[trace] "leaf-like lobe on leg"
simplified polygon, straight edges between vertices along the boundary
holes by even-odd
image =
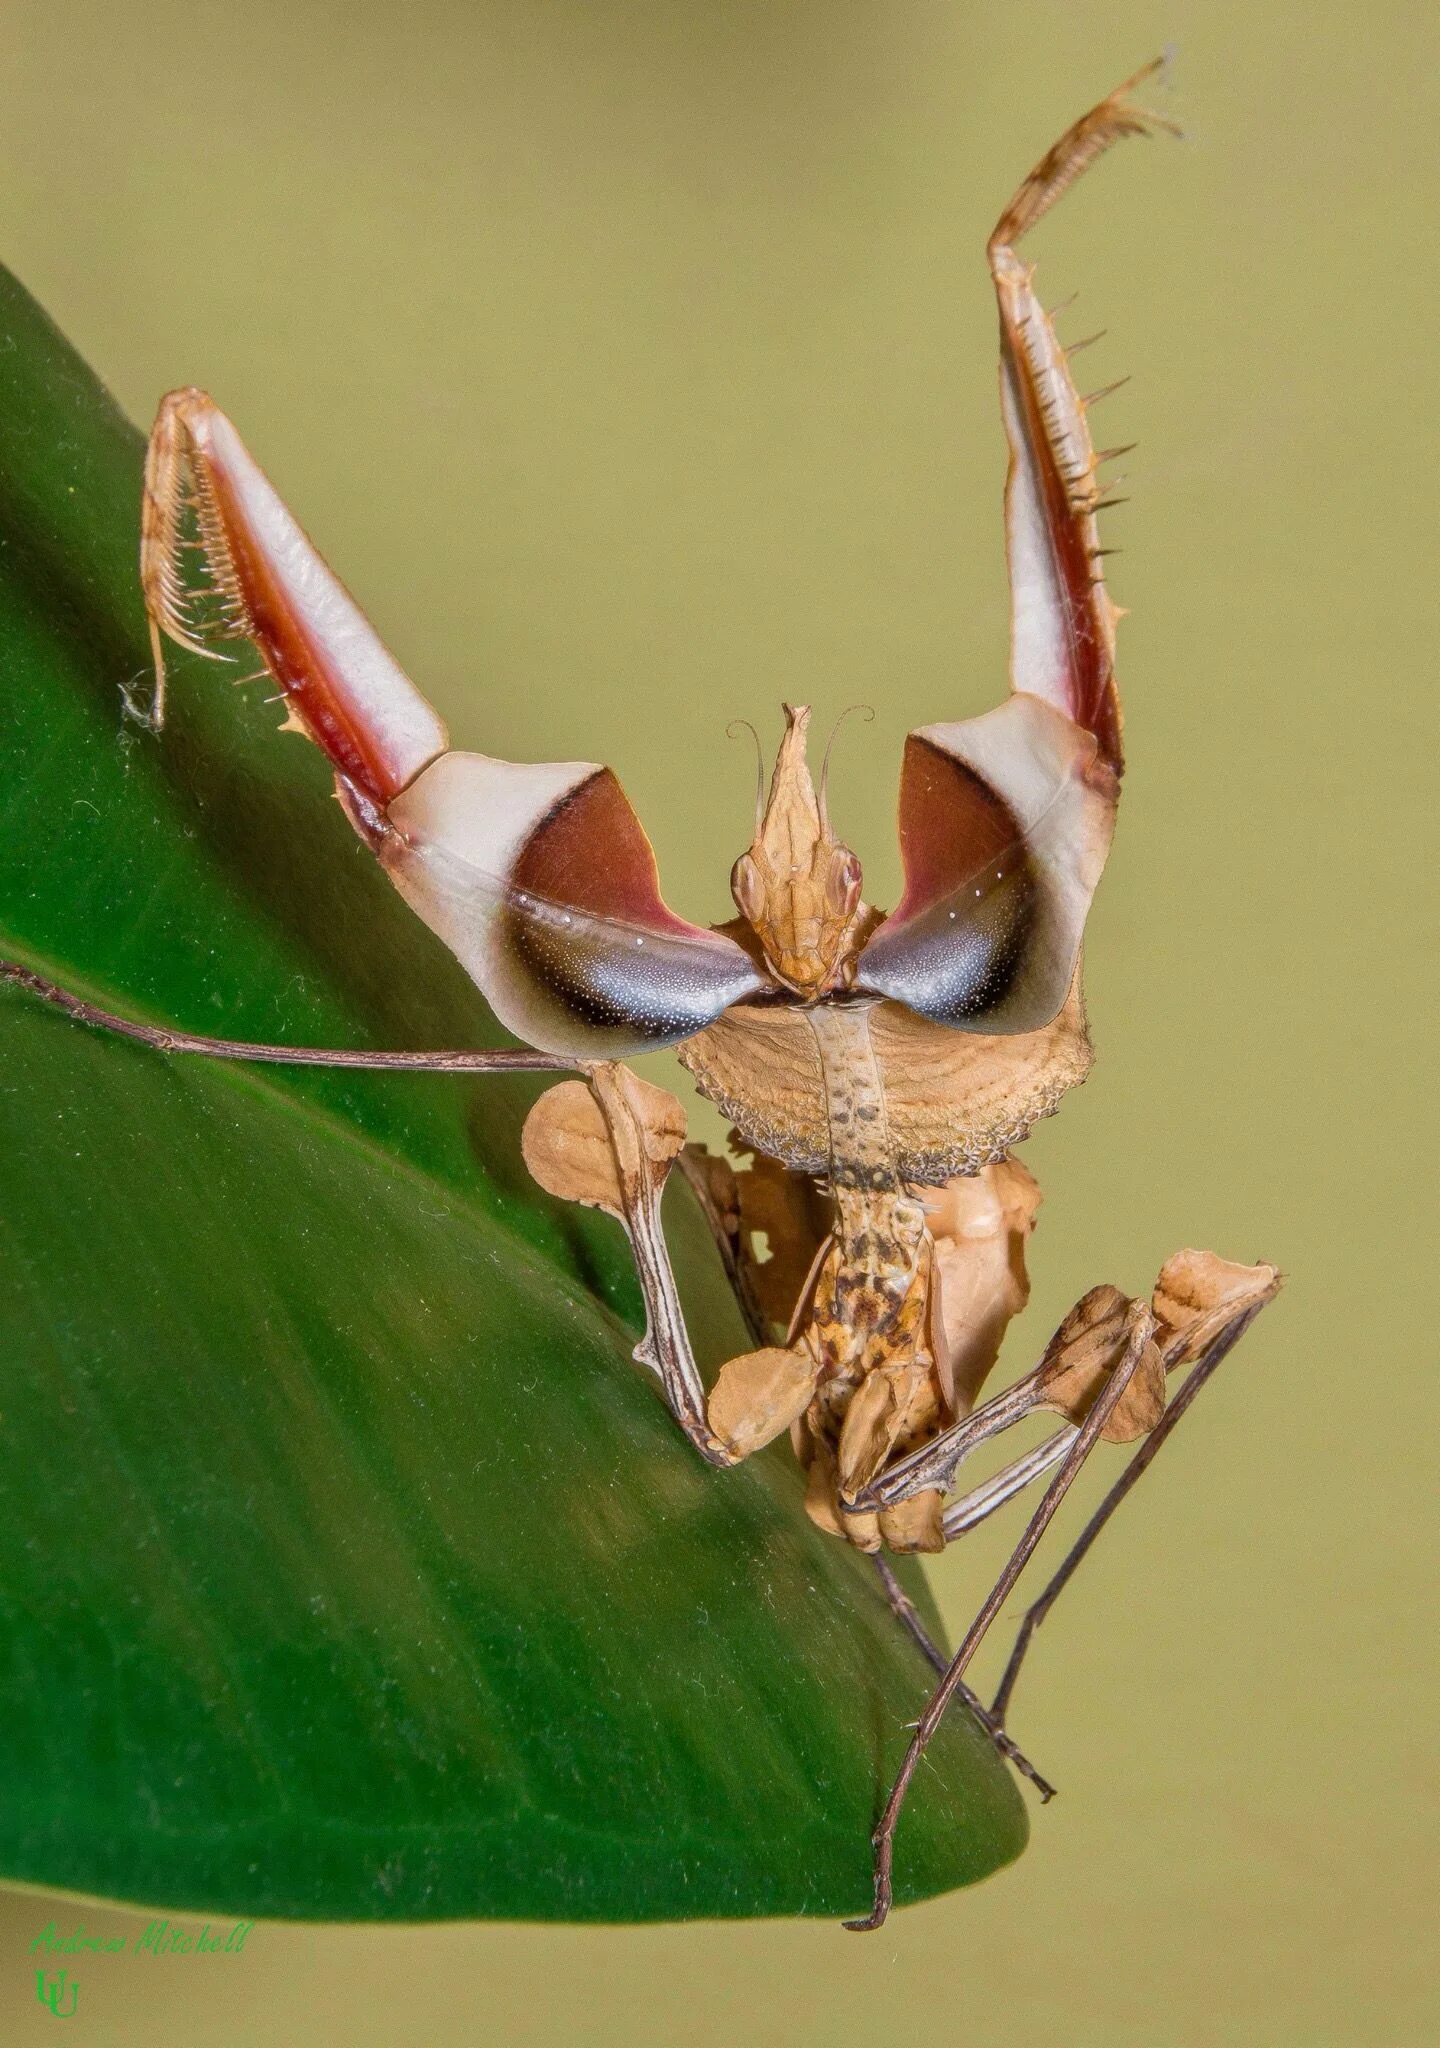
[[[926,1204],[927,1223],[935,1243],[932,1272],[937,1363],[952,1419],[968,1414],[995,1363],[1010,1320],[1024,1308],[1030,1295],[1025,1253],[1042,1197],[1037,1182],[1023,1165],[1008,1157],[975,1175],[954,1178]]]
[[[1039,1032],[1059,1014],[1075,981],[1085,920],[1112,838],[1118,785],[1089,732],[1037,697],[1018,692],[994,710],[967,721],[918,729],[906,740],[898,819],[906,885],[900,901],[860,952],[856,988],[878,992],[951,1029],[988,1035]]]
[[[507,1026],[540,1050],[581,1060],[618,1057],[689,1035],[762,986],[755,964],[733,940],[679,919],[663,901],[651,845],[612,772],[595,762],[519,763],[449,749],[447,730],[305,535],[228,420],[203,391],[172,392],[161,405],[147,456],[140,571],[157,655],[157,725],[163,672],[161,634],[214,659],[230,642],[251,640],[287,706],[286,726],[310,737],[329,756],[344,812],[411,906],[460,960]]]
[[[739,1457],[745,1457],[781,1436],[802,1416],[812,1399],[819,1372],[818,1362],[807,1346],[797,1345],[789,1348],[767,1347],[731,1358],[722,1366],[707,1399],[707,1420],[718,1438]]]
[[[1137,1305],[1114,1286],[1102,1285],[1090,1290],[1070,1311],[1051,1340],[1039,1369],[1040,1404],[1056,1409],[1074,1424],[1083,1423],[1125,1355]],[[1165,1407],[1165,1367],[1158,1344],[1148,1339],[1130,1380],[1101,1432],[1106,1442],[1126,1442],[1147,1434],[1159,1420]]]
[[[531,1175],[549,1193],[561,1199],[603,1209],[623,1220],[626,1206],[622,1175],[607,1120],[588,1082],[563,1081],[545,1092],[531,1108],[522,1132],[522,1153]],[[683,1107],[674,1095],[619,1067],[617,1075],[640,1130],[649,1191],[657,1194],[685,1141],[686,1121]]]
[[[937,1554],[944,1549],[946,1540],[943,1527],[944,1496],[938,1489],[925,1489],[893,1507],[881,1511],[878,1518],[879,1530],[884,1545],[893,1552]]]
[[[1248,1306],[1262,1306],[1277,1294],[1283,1281],[1278,1268],[1268,1264],[1248,1266],[1223,1259],[1212,1252],[1185,1249],[1172,1256],[1161,1269],[1152,1298],[1158,1336],[1169,1368],[1196,1359],[1218,1326]]]

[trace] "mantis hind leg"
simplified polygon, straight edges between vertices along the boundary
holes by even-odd
[[[888,1561],[880,1553],[874,1553],[873,1560],[883,1593],[890,1609],[935,1672],[943,1678],[949,1660],[930,1635],[913,1603],[905,1592]],[[999,1753],[1035,1786],[1043,1804],[1054,1796],[1056,1788],[1043,1777],[1006,1731],[994,1709],[988,1708],[976,1693],[962,1682],[957,1689],[959,1696]]]
[[[1259,1302],[1237,1311],[1205,1346],[1155,1428],[1147,1435],[1078,1536],[1041,1594],[1026,1610],[989,1711],[999,1726],[1004,1724],[1023,1663],[1037,1628],[1043,1623],[1112,1515],[1144,1474],[1167,1439],[1227,1355],[1244,1334],[1264,1303]]]
[[[1001,1731],[1029,1643],[1102,1530],[1219,1365],[1280,1287],[1280,1276],[1273,1267],[1239,1268],[1205,1254],[1181,1253],[1163,1269],[1151,1305],[1134,1300],[1124,1306],[1121,1347],[1099,1368],[1086,1342],[1097,1324],[1073,1311],[1039,1368],[985,1408],[1012,1421],[1038,1405],[1060,1405],[1075,1416],[1089,1403],[1078,1428],[1061,1441],[1057,1470],[1000,1575],[973,1620],[915,1729],[875,1834],[875,1899],[869,1917],[847,1924],[859,1932],[881,1926],[891,1906],[894,1834],[911,1780],[925,1749],[955,1696],[964,1692],[964,1674],[1094,1445],[1105,1435],[1138,1434],[1125,1419],[1147,1406],[1153,1390],[1145,1382],[1187,1363],[1192,1368],[1173,1401],[1145,1430],[1140,1446],[1024,1617],[988,1718]],[[983,1440],[1005,1421],[986,1428],[983,1408],[970,1421],[980,1424],[974,1440]],[[1078,1307],[1083,1311],[1109,1290],[1094,1290]],[[1026,1461],[1032,1477],[1046,1467],[1032,1456]],[[934,1479],[933,1471],[919,1471],[916,1480]],[[963,1456],[966,1445],[941,1457]]]
[[[1077,1474],[1133,1379],[1155,1324],[1146,1306],[1133,1302],[1127,1315],[1124,1351],[1005,1566],[971,1624],[917,1724],[875,1832],[874,1895],[871,1913],[863,1919],[844,1923],[852,1931],[870,1931],[884,1924],[893,1901],[894,1836],[910,1783],[932,1737],[963,1683],[964,1673]]]

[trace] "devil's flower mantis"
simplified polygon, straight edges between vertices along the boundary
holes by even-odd
[[[900,782],[901,900],[887,915],[865,902],[860,861],[838,838],[806,764],[807,709],[789,706],[774,775],[730,880],[738,917],[711,931],[683,921],[662,900],[651,846],[611,771],[590,762],[519,764],[451,748],[445,725],[392,659],[208,395],[182,389],[162,402],[146,461],[141,572],[155,642],[158,728],[164,693],[163,636],[206,656],[233,640],[251,641],[287,705],[286,723],[325,750],[345,815],[413,910],[453,951],[522,1046],[513,1052],[375,1053],[249,1045],[156,1029],[105,1014],[12,963],[2,972],[79,1017],[177,1053],[466,1073],[530,1067],[568,1072],[532,1109],[523,1143],[529,1169],[551,1193],[610,1210],[628,1231],[647,1307],[642,1360],[696,1452],[725,1468],[788,1431],[807,1473],[806,1511],[828,1533],[875,1555],[892,1604],[944,1675],[914,1735],[875,1837],[874,1927],[889,1910],[894,1824],[924,1746],[957,1690],[1044,1792],[1003,1728],[1021,1656],[1076,1562],[1225,1354],[1280,1284],[1277,1272],[1182,1251],[1143,1299],[1099,1286],[1071,1311],[1035,1368],[1001,1394],[981,1398],[1007,1323],[1026,1298],[1024,1255],[1039,1191],[1010,1152],[1086,1073],[1092,1059],[1080,987],[1082,929],[1110,844],[1123,765],[1114,626],[1097,527],[1112,450],[1096,452],[1068,358],[1016,246],[1078,176],[1115,141],[1166,126],[1129,98],[1143,71],[1076,122],[1017,190],[987,245],[1000,316],[1002,409],[1010,456],[1004,504],[1011,590],[1011,694],[996,710],[910,734]],[[1011,1560],[951,1660],[930,1646],[881,1553],[940,1550],[1050,1474]],[[963,1684],[966,1667],[1089,1451],[1101,1437],[1139,1448],[1025,1623],[994,1705],[986,1711]],[[710,1221],[755,1342],[706,1388],[694,1360],[660,1222],[660,1194],[677,1160]],[[623,1066],[626,1056],[669,1045],[734,1126],[742,1168],[687,1145],[682,1105]],[[1053,1435],[966,1493],[955,1482],[971,1451],[1040,1408],[1061,1417]]]

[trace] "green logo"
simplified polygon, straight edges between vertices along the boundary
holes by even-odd
[[[57,2017],[69,2017],[74,2015],[78,1998],[78,1982],[74,1980],[69,1981],[69,2005],[65,2004],[67,1972],[64,1968],[54,1973],[47,1973],[42,1967],[36,1971],[37,1999]]]
[[[81,1921],[70,1932],[62,1931],[53,1919],[28,1942],[30,1958],[47,1957],[58,1961],[58,1967],[50,1968],[43,1959],[35,1969],[36,1999],[59,2019],[75,2015],[78,2002],[78,1980],[69,1975],[70,1961],[80,1956],[189,1957],[239,1955],[255,1923],[247,1920],[216,1926],[208,1920],[197,1929],[159,1917],[150,1919],[139,1934],[89,1934]]]

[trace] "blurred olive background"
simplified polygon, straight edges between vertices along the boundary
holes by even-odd
[[[11,0],[3,18],[0,250],[142,422],[166,387],[210,388],[463,743],[514,757],[609,759],[652,831],[671,902],[700,919],[726,915],[728,864],[747,839],[754,763],[723,729],[747,716],[774,742],[780,698],[876,709],[836,744],[831,807],[883,902],[895,887],[894,780],[907,727],[985,710],[1004,690],[1006,637],[994,327],[982,244],[1011,187],[1070,119],[1170,39],[1186,144],[1127,143],[1035,237],[1048,301],[1081,291],[1066,332],[1110,331],[1084,359],[1086,386],[1136,373],[1096,418],[1101,441],[1132,441],[1128,505],[1109,517],[1131,767],[1119,838],[1091,925],[1088,977],[1099,1069],[1025,1153],[1047,1191],[1017,1369],[1084,1287],[1106,1278],[1140,1290],[1180,1244],[1281,1261],[1291,1285],[1198,1406],[1040,1639],[1017,1701],[1016,1732],[1061,1790],[1021,1863],[978,1890],[907,1912],[862,1943],[825,1924],[589,1931],[483,1926],[387,1931],[260,1926],[241,1958],[90,1962],[72,2039],[144,2044],[793,2043],[927,2037],[1017,2048],[1245,2048],[1434,2042],[1431,1864],[1421,1830],[1434,1671],[1425,1556],[1433,1483],[1422,1440],[1436,1404],[1431,1327],[1420,893],[1433,749],[1436,14],[1431,6],[1060,0],[410,0],[248,0]],[[0,1908],[5,2039],[48,2039],[25,1947],[47,1917],[134,1932],[136,1918],[11,1894]],[[959,1548],[932,1568],[951,1625],[973,1608],[1009,1530]]]

